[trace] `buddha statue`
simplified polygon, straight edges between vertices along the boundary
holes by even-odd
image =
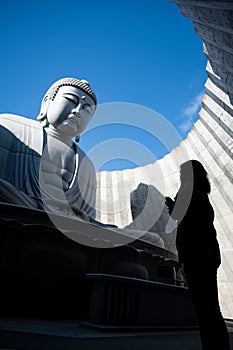
[[[42,101],[40,113],[36,120],[10,114],[0,114],[0,201],[22,206],[50,211],[67,213],[72,212],[88,221],[90,217],[95,218],[96,177],[94,168],[92,163],[85,153],[79,148],[76,142],[93,116],[97,105],[96,96],[87,81],[70,78],[64,78],[55,82],[47,91]]]
[[[94,166],[86,154],[78,147],[77,142],[88,123],[93,116],[97,105],[97,99],[87,80],[80,80],[72,78],[64,78],[55,82],[47,91],[42,101],[40,112],[36,120],[10,114],[0,114],[0,202],[8,203],[29,208],[37,209],[56,214],[62,219],[71,217],[81,219],[95,225],[95,234],[103,241],[99,243],[110,246],[125,244],[139,238],[160,247],[164,247],[163,241],[159,235],[155,233],[141,231],[134,227],[121,229],[114,225],[106,224],[95,220],[96,180],[96,174]],[[75,232],[75,226],[65,231],[70,231]],[[60,226],[60,220],[58,227],[65,232]],[[90,227],[83,230],[90,231]],[[94,241],[95,246],[99,245]]]

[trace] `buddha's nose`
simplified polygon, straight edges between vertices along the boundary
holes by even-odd
[[[81,105],[78,105],[78,106],[73,109],[72,109],[71,113],[75,115],[79,114],[80,113]]]

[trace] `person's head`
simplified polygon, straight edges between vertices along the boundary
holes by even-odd
[[[194,190],[199,188],[207,192],[208,194],[210,191],[210,184],[208,179],[208,175],[204,167],[199,161],[195,160],[189,160],[180,165],[180,177],[181,183],[184,182],[189,181],[193,181],[194,185]]]
[[[64,78],[55,82],[47,91],[42,101],[40,113],[37,119],[43,123],[43,125],[52,125],[53,127],[61,132],[70,136],[78,136],[81,134],[92,117],[95,111],[97,104],[96,96],[91,88],[89,83],[85,80],[80,80],[72,78]]]

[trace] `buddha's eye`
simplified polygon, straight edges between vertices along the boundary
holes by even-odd
[[[79,99],[78,96],[71,94],[64,94],[63,96],[69,101],[75,104],[76,105],[80,104],[79,103]]]
[[[92,105],[86,104],[84,104],[82,108],[84,109],[82,110],[85,110],[90,114],[92,115],[93,113],[91,106]]]

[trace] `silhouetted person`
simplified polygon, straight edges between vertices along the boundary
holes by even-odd
[[[195,310],[198,317],[199,327],[202,345],[203,350],[209,349],[230,350],[229,334],[221,312],[218,299],[217,278],[217,270],[221,262],[219,247],[216,235],[216,231],[213,223],[214,219],[214,211],[209,201],[208,195],[210,192],[210,184],[208,180],[207,173],[201,163],[195,160],[189,160],[181,165],[180,170],[180,178],[181,184],[174,201],[170,198],[166,196],[166,203],[169,207],[169,211],[173,219],[177,220],[178,225],[176,243],[180,264],[183,264],[186,280]]]

